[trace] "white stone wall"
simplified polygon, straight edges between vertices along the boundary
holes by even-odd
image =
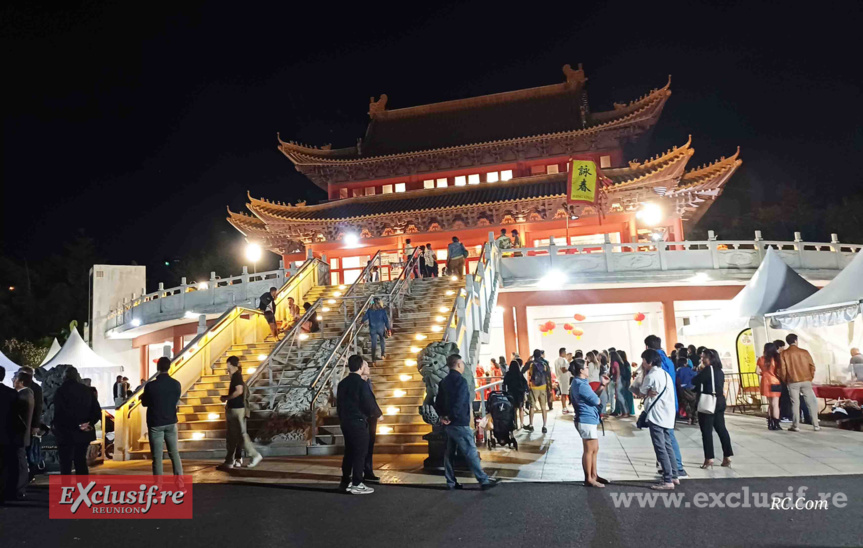
[[[113,363],[124,366],[124,373],[135,384],[138,379],[138,372],[140,359],[139,350],[133,349],[131,339],[109,339],[105,337],[107,316],[123,298],[133,294],[141,294],[146,286],[146,267],[126,265],[94,265],[91,272],[92,282],[92,306],[90,322],[90,345],[99,356]]]

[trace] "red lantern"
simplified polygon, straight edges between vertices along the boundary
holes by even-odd
[[[573,318],[577,321],[583,321],[587,318],[584,315],[576,313]]]
[[[574,328],[572,331],[572,334],[576,336],[577,340],[580,340],[581,337],[584,333],[584,331],[578,328]]]
[[[641,325],[643,321],[646,317],[642,312],[635,313],[634,320],[639,324],[637,325]]]
[[[564,323],[564,328],[568,334],[572,333],[574,326],[568,323],[566,323],[565,325]]]
[[[541,335],[546,336],[548,333],[548,329],[546,325],[544,324],[543,324],[539,326],[539,331],[543,334]]]
[[[547,328],[549,334],[553,333],[553,331],[556,326],[556,325],[553,321],[549,321],[545,324]]]

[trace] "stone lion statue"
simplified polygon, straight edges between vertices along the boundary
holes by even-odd
[[[433,405],[438,392],[438,385],[448,373],[446,362],[448,356],[459,353],[458,344],[450,342],[432,342],[417,355],[417,369],[421,374],[425,385],[426,395],[420,412],[424,421],[433,425],[439,423],[439,418]]]

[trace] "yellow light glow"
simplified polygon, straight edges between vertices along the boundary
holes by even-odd
[[[456,293],[452,290],[447,290],[445,294],[447,295],[445,296],[451,296],[455,294]]]
[[[437,315],[439,316],[435,316],[434,321],[438,323],[444,322],[447,319],[443,316]]]
[[[263,354],[259,354],[257,357],[258,361],[263,361],[267,359],[267,355]]]
[[[391,433],[393,429],[391,427],[387,426],[382,426],[378,428],[378,433],[384,435],[389,434]]]
[[[451,276],[450,280],[454,282],[459,280],[458,276],[454,275],[452,276]]]
[[[405,365],[408,366],[416,366],[417,364],[416,360],[410,359],[406,359],[405,361]]]
[[[394,397],[401,398],[399,397],[404,397],[406,394],[405,390],[397,389],[395,390],[394,391]]]
[[[205,282],[200,282],[199,284],[198,282],[197,288],[200,290],[207,290],[208,288],[208,284]]]
[[[335,297],[339,297],[343,294],[341,292],[337,291],[335,292],[334,292],[333,296]]]
[[[335,304],[336,302],[336,300],[334,299],[330,299],[326,302],[329,304]]]
[[[431,327],[431,329],[432,331],[438,333],[436,332],[441,332],[443,328],[439,325],[435,325]]]
[[[339,285],[338,288],[340,290],[345,290],[346,288],[346,286],[344,285]]]
[[[195,440],[200,440],[204,439],[205,435],[203,432],[194,432],[192,435],[192,439]]]
[[[214,421],[219,419],[219,414],[217,413],[209,413],[208,416],[208,420]]]
[[[308,339],[309,337],[309,335],[305,333],[303,333],[299,335],[299,340],[303,341]]]
[[[422,350],[420,347],[412,346],[410,348],[411,353],[418,353]]]
[[[322,312],[329,312],[330,310],[330,308],[328,307],[322,307]]]
[[[390,406],[386,408],[386,414],[389,415],[393,415],[398,414],[400,410],[398,407]]]
[[[317,321],[322,321],[323,319],[324,318],[320,315],[316,315],[318,316],[316,317]]]
[[[428,337],[426,335],[419,333],[415,335],[416,340],[424,340]]]
[[[438,309],[440,313],[445,313],[450,311],[450,309],[444,306],[442,306]]]
[[[246,374],[249,375],[255,373],[256,369],[256,367],[250,367],[246,369]]]
[[[401,381],[410,381],[412,378],[412,376],[408,374],[403,374],[399,377]]]

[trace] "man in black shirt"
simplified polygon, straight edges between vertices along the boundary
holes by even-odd
[[[367,372],[363,377],[368,389],[372,402],[372,412],[369,418],[369,444],[364,466],[364,481],[378,482],[380,478],[374,474],[373,461],[373,455],[376,437],[376,433],[378,421],[383,415],[382,411],[378,405],[375,398],[370,378],[370,372]]]
[[[368,384],[363,378],[369,374],[368,364],[360,355],[352,355],[348,360],[349,375],[338,384],[337,391],[337,409],[345,444],[345,450],[342,466],[342,478],[338,488],[352,494],[371,494],[374,490],[364,485],[363,480],[365,460],[369,447],[369,417],[373,415],[377,406]]]
[[[42,423],[41,419],[43,410],[43,392],[41,386],[33,380],[34,369],[28,366],[24,366],[20,368],[19,372],[24,372],[29,374],[30,378],[26,386],[33,392],[34,404],[31,425],[31,435],[30,442],[31,446],[35,444],[41,445],[41,438],[40,434]],[[28,481],[32,481],[38,469],[39,463],[30,460],[31,451],[28,451],[28,458],[29,472]]]
[[[169,376],[169,372],[171,361],[168,357],[160,357],[157,363],[158,375],[154,380],[146,384],[141,399],[142,405],[147,407],[147,423],[152,460],[153,475],[163,475],[163,444],[167,446],[172,465],[174,475],[183,475],[182,464],[178,450],[177,407],[181,394],[181,386],[179,382]]]
[[[56,391],[53,398],[54,414],[52,426],[57,442],[62,475],[71,475],[73,461],[76,475],[88,475],[87,452],[90,443],[96,439],[95,424],[101,420],[101,409],[90,388],[80,382],[80,375],[75,367],[69,366],[65,371],[63,384]]]
[[[259,308],[263,313],[265,318],[271,329],[273,339],[279,340],[278,333],[278,329],[275,316],[276,310],[276,302],[277,288],[271,287],[269,291],[263,294],[259,299]]]
[[[115,407],[119,407],[125,399],[125,387],[122,375],[118,375],[116,378],[116,382],[113,384],[112,391],[112,396],[114,401]]]
[[[226,403],[225,413],[227,429],[227,451],[224,464],[219,467],[223,470],[230,470],[242,464],[241,451],[245,450],[246,455],[252,459],[248,467],[255,467],[262,461],[262,457],[251,442],[246,430],[246,387],[239,366],[239,358],[231,355],[228,359],[228,371],[231,376],[228,395],[221,396],[221,400]]]

